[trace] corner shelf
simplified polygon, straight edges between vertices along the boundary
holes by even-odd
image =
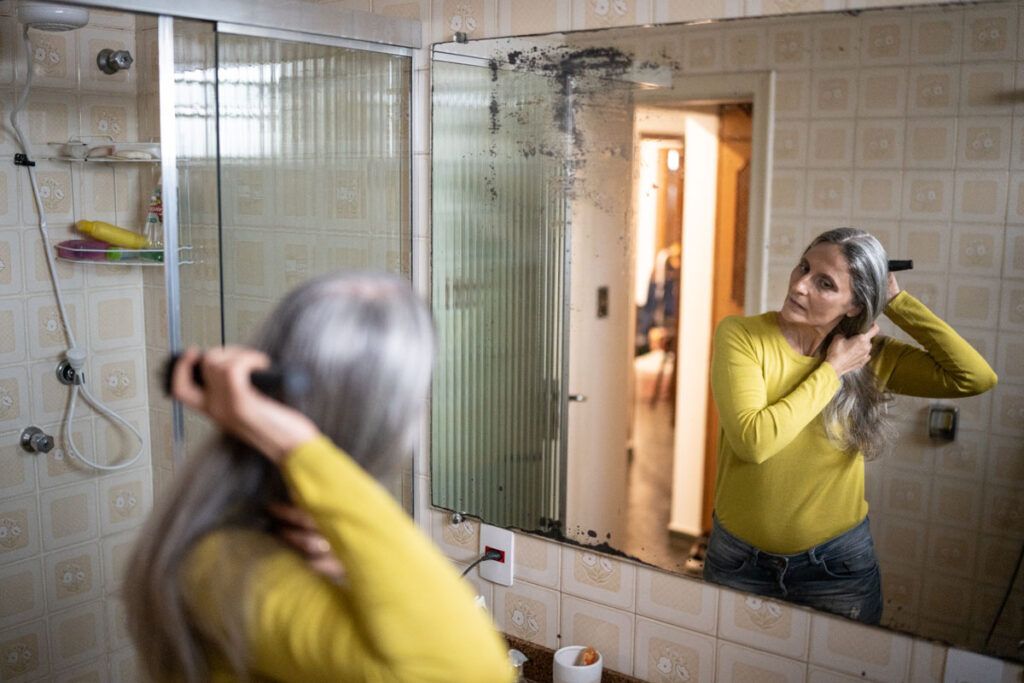
[[[61,256],[56,252],[57,243],[52,244],[55,257],[58,261],[100,266],[133,266],[162,267],[164,263],[163,256],[165,252],[164,248],[138,249],[119,248],[113,245],[109,248],[101,249],[80,249],[76,251],[103,254],[105,258],[69,257]],[[178,261],[179,265],[192,263],[190,246],[183,246],[178,249],[179,257]],[[111,249],[116,249],[121,258],[111,259],[106,257],[111,253]],[[160,260],[145,258],[145,254],[160,255]]]
[[[78,253],[95,254],[96,258],[72,256],[61,256],[57,250],[58,243],[50,243],[56,260],[65,262],[99,266],[135,266],[160,267],[164,265],[165,248],[130,249],[118,247],[114,245],[100,249],[76,249]],[[38,158],[46,161],[76,164],[100,164],[107,165],[130,164],[160,164],[162,160],[159,156],[148,158],[125,158],[109,155],[85,156],[72,156],[52,153]],[[192,264],[191,225],[184,225],[184,232],[179,225],[179,239],[185,237],[178,249],[178,265]],[[94,136],[107,140],[110,147],[115,148],[119,144],[129,147],[155,144],[153,143],[116,143],[110,136]],[[68,143],[48,143],[51,152],[60,146],[73,142],[83,142],[73,137]],[[183,186],[187,196],[187,181]],[[116,253],[119,258],[107,258]],[[158,254],[159,258],[146,258]],[[107,145],[99,145],[96,147],[107,147]],[[88,239],[88,235],[81,238]]]

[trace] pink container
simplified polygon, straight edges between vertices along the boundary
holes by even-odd
[[[94,240],[82,240],[76,239],[63,241],[56,245],[56,250],[59,257],[68,259],[89,260],[106,260],[107,256],[107,250],[112,246],[105,242]]]

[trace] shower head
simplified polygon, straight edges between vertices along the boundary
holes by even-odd
[[[44,2],[33,2],[23,1],[18,3],[17,16],[19,22],[29,28],[50,32],[61,32],[77,29],[86,25],[89,20],[89,11],[83,8]]]

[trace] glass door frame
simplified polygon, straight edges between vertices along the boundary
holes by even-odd
[[[163,181],[163,196],[175,199],[164,203],[165,259],[164,265],[167,308],[167,330],[169,351],[173,354],[183,352],[180,277],[179,210],[178,203],[177,132],[175,124],[174,18],[212,22],[216,33],[252,36],[345,48],[411,58],[421,43],[421,22],[345,10],[362,18],[350,32],[359,37],[325,34],[291,29],[292,25],[304,27],[309,23],[262,0],[231,0],[220,3],[190,0],[150,0],[145,2],[133,2],[130,7],[111,2],[71,2],[91,6],[108,6],[114,9],[146,12],[150,9],[159,14],[157,26],[161,146],[161,169]],[[184,409],[180,402],[172,400],[172,453],[175,464],[182,464],[186,458]],[[286,28],[270,28],[259,25],[222,21],[226,18],[249,17],[262,4],[266,10],[260,18]],[[409,157],[405,172],[413,189],[417,180],[413,175],[412,131],[416,127],[410,122],[406,132]],[[410,115],[420,87],[418,79],[410,78]],[[409,193],[411,223],[415,221],[413,192]],[[410,262],[411,280],[415,282],[415,257]],[[346,23],[334,21],[331,25]]]

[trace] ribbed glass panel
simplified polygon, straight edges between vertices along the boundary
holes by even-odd
[[[222,203],[223,297],[226,341],[245,342],[283,293],[312,276],[337,269],[375,269],[409,275],[411,259],[409,105],[411,90],[410,58],[274,39],[220,34],[218,41],[219,121]]]
[[[432,401],[432,492],[434,505],[480,516],[492,524],[538,530],[561,518],[560,431],[565,244],[564,141],[556,125],[554,83],[543,76],[434,62],[433,141],[432,301],[441,343]]]

